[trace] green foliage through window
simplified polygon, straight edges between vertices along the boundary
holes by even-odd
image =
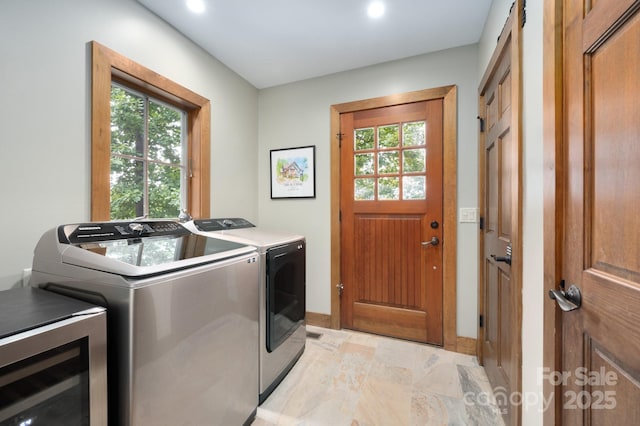
[[[375,134],[374,132],[374,128],[365,128],[361,129],[355,129],[355,150],[365,150],[374,148],[374,138]]]
[[[425,135],[427,122],[423,121],[417,121],[372,127],[354,129],[354,199],[363,201],[388,200],[426,200],[427,151]]]
[[[111,95],[111,170],[110,174],[111,220],[130,219],[143,216],[155,218],[176,218],[185,203],[184,197],[186,176],[185,169],[185,113],[158,100],[116,84],[112,84]]]

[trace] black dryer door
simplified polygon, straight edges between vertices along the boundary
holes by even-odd
[[[266,254],[267,275],[266,280],[266,309],[267,315],[266,342],[268,352],[272,352],[294,332],[298,326],[303,325],[305,314],[305,282],[306,254],[305,242],[301,240],[289,244],[269,249]]]

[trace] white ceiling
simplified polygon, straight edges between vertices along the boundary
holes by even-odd
[[[186,8],[184,0],[137,0],[256,87],[264,88],[440,50],[474,43],[479,40],[492,0],[384,0],[386,12],[382,18],[372,19],[367,16],[367,7],[373,0],[204,0],[207,10],[198,16]]]

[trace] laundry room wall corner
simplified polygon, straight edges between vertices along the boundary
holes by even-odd
[[[31,267],[34,247],[44,231],[60,223],[85,222],[90,218],[90,105],[91,59],[87,43],[94,40],[211,100],[211,142],[212,214],[239,214],[252,218],[257,218],[257,159],[256,155],[258,90],[137,2],[128,0],[108,0],[55,2],[34,0],[27,2],[3,2],[0,18],[0,37],[8,42],[0,43],[2,66],[0,73],[4,82],[0,104],[0,127],[4,130],[0,139],[3,162],[0,172],[1,222],[7,225],[3,232],[3,242],[12,242],[0,246],[0,290],[22,285],[23,270]]]

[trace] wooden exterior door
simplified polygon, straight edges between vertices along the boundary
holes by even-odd
[[[555,176],[555,209],[547,219],[555,219],[555,233],[563,236],[555,244],[555,256],[546,267],[551,273],[559,267],[558,279],[549,286],[556,301],[554,305],[557,330],[561,337],[559,342],[550,337],[545,340],[547,362],[551,353],[556,352],[555,366],[545,371],[546,384],[557,386],[554,420],[567,425],[610,425],[637,424],[640,414],[640,192],[640,2],[631,0],[566,1],[554,3],[547,11],[556,12],[561,25],[559,35],[563,47],[562,78],[564,102],[557,111],[562,113],[558,126],[563,130],[554,134]]]
[[[519,424],[519,406],[510,406],[508,397],[520,391],[521,361],[521,246],[520,242],[521,226],[520,194],[521,190],[520,166],[521,162],[519,80],[519,8],[514,6],[480,86],[480,148],[479,157],[481,223],[479,275],[480,279],[479,304],[480,317],[479,330],[480,359],[497,396],[508,396],[497,400],[506,424]]]
[[[443,245],[443,98],[345,113],[340,115],[341,149],[341,224],[342,282],[344,291],[341,304],[342,326],[354,329],[439,345],[443,344],[443,283],[442,279]]]

